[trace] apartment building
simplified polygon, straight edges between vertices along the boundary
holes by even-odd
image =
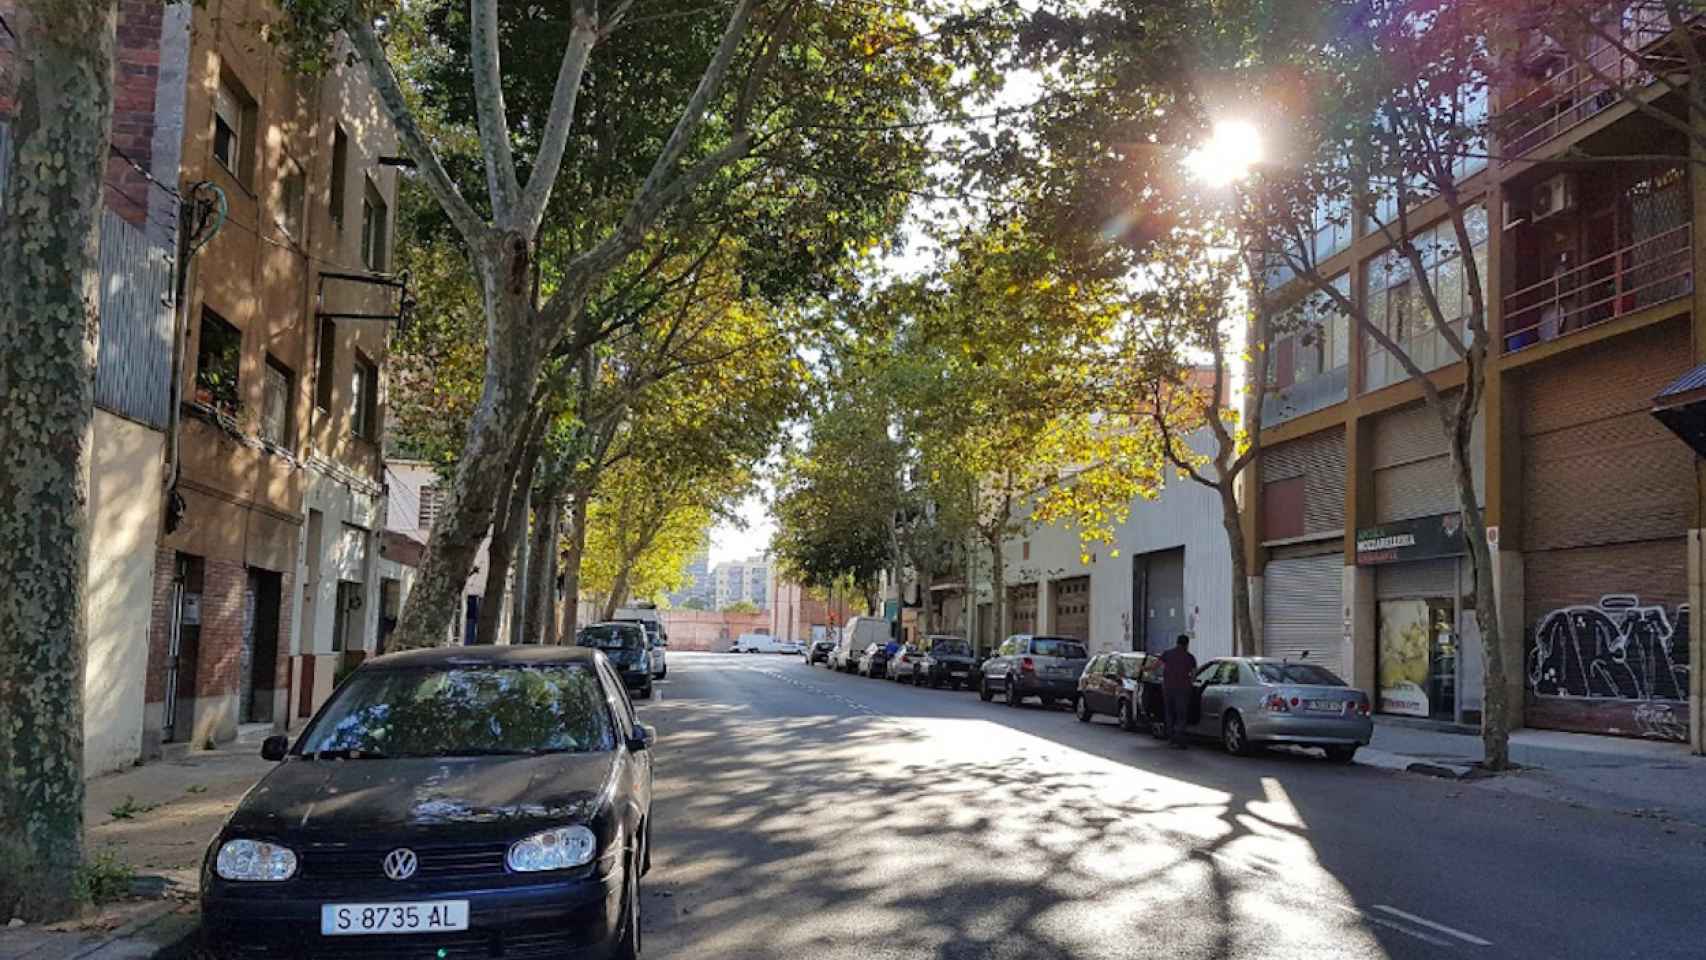
[[[719,610],[731,604],[743,601],[751,602],[761,610],[769,608],[769,589],[770,563],[760,556],[743,561],[718,563],[710,572],[712,602],[715,609]]]
[[[1593,70],[1541,43],[1521,52],[1533,84],[1495,93],[1492,159],[1465,158],[1462,172],[1476,263],[1482,268],[1493,357],[1474,443],[1473,472],[1495,549],[1494,583],[1476,583],[1467,557],[1445,439],[1415,383],[1383,348],[1336,317],[1297,305],[1300,332],[1276,345],[1261,455],[1246,492],[1249,557],[1263,647],[1271,655],[1310,654],[1374,693],[1380,713],[1478,724],[1485,694],[1475,607],[1496,602],[1501,614],[1510,694],[1525,726],[1687,741],[1699,751],[1698,630],[1690,616],[1698,576],[1704,487],[1696,453],[1652,415],[1656,398],[1706,358],[1706,331],[1695,277],[1706,251],[1691,227],[1706,208],[1706,190],[1683,137],[1611,93],[1606,78],[1641,82],[1643,66],[1621,48],[1646,49],[1661,35],[1632,14],[1623,17],[1624,43],[1592,48]],[[1315,239],[1321,266],[1448,391],[1462,387],[1463,367],[1419,310],[1409,273],[1367,219],[1322,229]],[[1448,310],[1466,311],[1468,299],[1456,242],[1416,245],[1429,253],[1428,271]],[[1419,207],[1408,219],[1421,233],[1450,228],[1437,200]],[[1280,305],[1301,298],[1301,284],[1280,275],[1270,293]]]
[[[282,729],[309,716],[330,692],[337,675],[374,647],[379,623],[378,532],[383,529],[382,390],[380,376],[389,330],[381,316],[396,314],[397,290],[386,283],[396,174],[382,161],[396,152],[394,137],[361,67],[343,61],[321,78],[294,75],[256,30],[278,13],[261,0],[213,0],[196,5],[168,46],[183,49],[182,158],[174,179],[186,194],[198,183],[222,196],[225,212],[217,232],[195,256],[180,313],[181,375],[174,461],[155,567],[144,744],[225,741],[246,723]]]

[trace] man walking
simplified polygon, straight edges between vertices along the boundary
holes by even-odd
[[[1198,667],[1197,661],[1189,651],[1190,636],[1181,634],[1177,639],[1176,646],[1160,655],[1163,666],[1163,690],[1166,726],[1171,744],[1175,749],[1186,749],[1185,735],[1192,690],[1192,682]]]

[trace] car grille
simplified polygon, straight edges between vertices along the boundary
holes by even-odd
[[[366,960],[370,958],[425,957],[452,960],[557,960],[572,951],[587,946],[585,941],[571,932],[528,927],[505,933],[478,929],[455,933],[391,936],[378,935],[328,938],[310,932],[300,941],[255,942],[244,937],[220,944],[220,956],[236,960]]]
[[[398,844],[380,848],[308,848],[302,854],[301,877],[312,880],[386,879],[382,862],[388,853],[401,846],[408,846],[418,856],[418,867],[413,879],[456,879],[501,876],[506,874],[507,844],[494,844],[443,846],[416,846]]]

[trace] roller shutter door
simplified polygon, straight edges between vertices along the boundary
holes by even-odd
[[[1460,508],[1446,440],[1437,416],[1423,403],[1383,416],[1374,432],[1372,462],[1377,524],[1457,512]],[[1471,463],[1478,499],[1484,499],[1484,462],[1483,417],[1478,416],[1471,442]],[[1455,394],[1446,394],[1447,403],[1455,400]]]
[[[1262,452],[1261,474],[1264,485],[1302,478],[1301,531],[1303,535],[1327,534],[1343,530],[1345,526],[1345,498],[1346,452],[1343,428],[1334,428],[1300,439],[1276,445]]]
[[[1271,561],[1266,565],[1263,584],[1264,656],[1298,658],[1307,650],[1310,661],[1342,675],[1343,626],[1341,613],[1344,563],[1340,553],[1319,556]]]
[[[1380,565],[1376,572],[1376,595],[1378,600],[1390,600],[1416,598],[1455,598],[1458,589],[1457,582],[1458,563],[1454,558],[1429,561]]]
[[[1675,322],[1627,335],[1574,362],[1545,364],[1525,377],[1522,386],[1524,518],[1524,641],[1525,719],[1529,726],[1661,739],[1686,740],[1688,709],[1686,679],[1689,667],[1686,541],[1695,483],[1693,454],[1649,415],[1650,398],[1686,370],[1690,354],[1687,325]]]
[[[1048,632],[1074,638],[1088,642],[1090,621],[1090,579],[1087,575],[1054,581],[1052,585],[1053,603],[1052,615]]]

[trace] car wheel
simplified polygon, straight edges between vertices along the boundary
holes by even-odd
[[[1329,746],[1325,748],[1326,757],[1330,761],[1341,764],[1349,764],[1354,760],[1358,747],[1353,745],[1345,746]]]
[[[642,950],[642,926],[641,899],[639,893],[639,870],[631,868],[624,885],[624,903],[621,941],[613,952],[613,960],[637,960]]]
[[[652,684],[648,682],[639,692],[639,698],[649,700],[653,694],[653,688]]]
[[[658,679],[667,679],[667,666],[658,674]]]
[[[1004,688],[1006,696],[1005,701],[1008,706],[1016,708],[1020,706],[1023,698],[1013,677],[1008,677],[1004,682]]]
[[[1093,716],[1093,712],[1089,706],[1087,700],[1081,696],[1076,698],[1075,709],[1075,715],[1080,722],[1089,723]]]
[[[1230,754],[1238,756],[1247,755],[1250,751],[1250,747],[1245,726],[1239,714],[1235,711],[1229,711],[1222,724],[1222,739],[1225,750]]]
[[[987,678],[980,675],[978,682],[978,691],[979,697],[982,702],[988,702],[992,700],[993,694],[988,685]]]
[[[1121,699],[1118,705],[1118,724],[1121,729],[1127,732],[1135,732],[1137,728],[1132,712],[1129,700]]]
[[[1053,709],[1056,703],[1054,698],[1045,696],[1038,698],[1043,709],[1048,710]]]

